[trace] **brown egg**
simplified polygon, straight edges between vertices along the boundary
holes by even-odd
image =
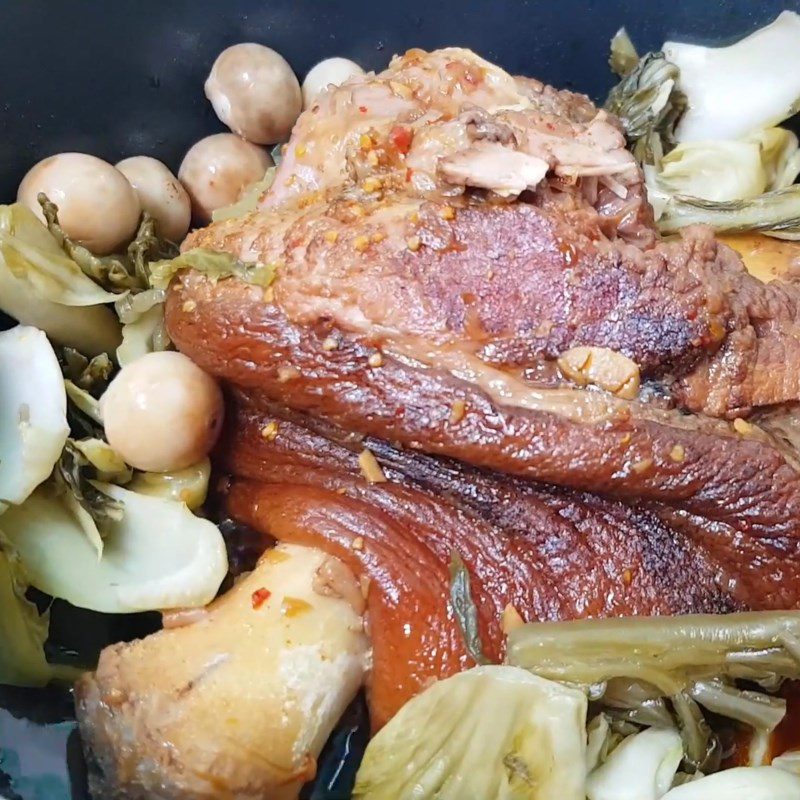
[[[210,451],[219,435],[224,413],[223,396],[217,383],[185,355],[167,351],[147,354],[122,369],[101,398],[101,410],[108,442],[130,466],[149,472],[166,472],[184,469],[202,460]]]
[[[324,59],[314,66],[307,74],[302,85],[303,109],[308,108],[323,89],[330,85],[339,86],[351,77],[365,74],[363,69],[357,64],[347,59],[339,57]]]
[[[136,193],[124,175],[110,164],[93,156],[80,153],[62,153],[42,160],[29,170],[19,186],[17,200],[30,208],[44,221],[42,211],[37,199],[38,193],[43,193],[58,206],[60,224],[67,235],[84,245],[95,254],[104,255],[118,250],[133,237],[141,215],[141,206]]]
[[[249,141],[260,144],[273,144],[287,139],[302,107],[302,100],[299,82],[285,59],[272,49],[256,43],[242,43],[227,48],[218,56],[205,83],[205,92],[220,120],[234,132]]]
[[[169,169],[159,160],[145,156],[136,156],[117,162],[116,167],[128,180],[138,196],[142,209],[154,218],[159,235],[177,244],[183,239],[188,231],[191,219],[191,202],[185,189]]]
[[[245,187],[262,179],[273,162],[266,150],[235,135],[222,133],[209,136],[196,143],[187,153],[179,169],[178,177],[188,193],[191,200],[193,216],[201,223],[208,223],[214,210],[229,205],[237,200]]]

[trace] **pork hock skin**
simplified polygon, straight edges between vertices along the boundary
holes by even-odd
[[[397,56],[385,72],[358,77],[325,92],[298,120],[272,185],[256,211],[194,232],[183,249],[206,248],[275,269],[269,287],[185,271],[173,281],[166,303],[167,328],[174,344],[227,387],[229,411],[215,466],[228,475],[221,498],[230,515],[279,540],[318,548],[348,564],[363,587],[374,662],[367,683],[373,726],[378,728],[425,685],[471,665],[450,605],[448,565],[455,550],[469,568],[486,654],[502,659],[505,628],[522,620],[800,608],[800,483],[796,404],[800,400],[799,287],[790,281],[761,282],[747,273],[738,255],[699,226],[666,241],[657,234],[640,169],[627,149],[619,122],[584,97],[511,76],[466,50],[450,49]],[[100,721],[95,705],[79,706],[86,748],[109,758],[128,722],[125,710]],[[365,476],[358,456],[368,452],[380,470]],[[89,697],[98,678],[86,678],[82,692]],[[133,646],[117,648],[123,664]]]

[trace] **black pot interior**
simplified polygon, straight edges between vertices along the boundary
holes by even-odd
[[[787,7],[800,9],[800,3],[783,0],[683,0],[669,4],[624,0],[479,0],[459,2],[340,0],[336,4],[314,0],[229,0],[225,3],[172,0],[168,3],[86,0],[80,3],[34,3],[27,0],[6,0],[0,12],[0,48],[5,66],[0,115],[0,198],[11,203],[19,180],[32,163],[55,152],[80,150],[114,161],[139,153],[157,156],[175,169],[186,148],[203,135],[223,129],[203,95],[204,78],[217,53],[230,44],[248,40],[265,43],[282,53],[300,76],[323,57],[347,56],[368,69],[381,69],[393,54],[411,47],[466,46],[515,73],[527,74],[602,99],[614,79],[607,66],[608,40],[624,24],[641,51],[657,48],[667,38],[721,44],[763,25]],[[70,692],[57,689],[34,691],[0,687],[0,796],[20,800],[63,800],[85,798],[85,771],[74,726]],[[153,627],[153,617],[108,617],[74,610],[57,603],[53,610],[53,646],[90,662],[106,643],[141,635]],[[363,710],[354,709],[337,734],[344,748],[363,737]],[[346,796],[335,790],[308,795],[320,800]],[[0,314],[0,329],[12,323]],[[335,751],[329,769],[335,771]]]

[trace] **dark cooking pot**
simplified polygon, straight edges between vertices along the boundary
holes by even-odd
[[[669,3],[621,0],[467,0],[460,2],[345,0],[230,0],[214,3],[174,0],[167,3],[89,0],[78,3],[5,0],[0,11],[0,50],[3,66],[0,93],[0,203],[13,200],[20,178],[32,163],[55,152],[74,150],[96,154],[112,161],[136,154],[154,155],[175,168],[189,145],[207,133],[223,129],[203,95],[203,82],[214,57],[226,46],[239,41],[260,41],[283,53],[300,76],[323,57],[346,55],[368,69],[381,69],[393,53],[412,47],[467,46],[515,73],[531,74],[555,85],[576,89],[601,100],[613,80],[606,63],[609,38],[624,23],[641,51],[658,47],[665,38],[721,43],[746,34],[788,8],[800,10],[799,0],[681,0]],[[71,719],[71,699],[63,690],[27,691],[0,688],[0,797],[27,800],[62,800],[85,797],[80,749]],[[153,625],[153,617],[111,618],[54,606],[52,639],[88,659],[110,640],[136,637]],[[357,708],[336,736],[332,757],[358,747],[360,714]],[[312,794],[316,798],[344,797],[341,791]]]

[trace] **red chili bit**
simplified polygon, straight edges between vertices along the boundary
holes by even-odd
[[[358,109],[361,113],[367,113],[368,110],[366,106],[359,106]]]
[[[412,139],[412,132],[408,127],[398,125],[392,128],[389,135],[390,140],[397,150],[403,155],[407,154],[410,148]]]
[[[261,588],[253,592],[251,599],[252,607],[256,610],[260,609],[263,604],[268,601],[271,596],[271,592],[265,588]]]
[[[410,167],[406,169],[405,177],[405,181],[407,182],[411,182],[413,171]]]

